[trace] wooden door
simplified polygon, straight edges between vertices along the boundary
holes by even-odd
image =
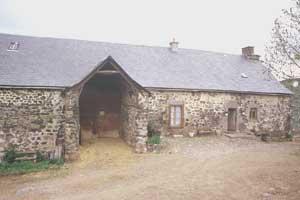
[[[228,111],[228,131],[236,131],[237,115],[237,109],[233,108],[229,108]]]

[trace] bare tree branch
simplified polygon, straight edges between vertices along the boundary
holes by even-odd
[[[272,38],[270,42],[266,48],[265,63],[269,71],[271,71],[273,75],[280,79],[283,79],[296,77],[300,77],[300,0],[295,0],[295,3],[293,7],[287,10],[283,10],[282,16],[275,20],[274,27],[272,31]]]

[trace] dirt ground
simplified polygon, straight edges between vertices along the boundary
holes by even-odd
[[[300,200],[300,142],[264,143],[259,141],[210,136],[198,138],[167,138],[163,140],[163,148],[161,153],[135,154],[125,143],[118,139],[99,139],[83,146],[81,150],[81,160],[67,165],[63,169],[17,176],[0,177],[0,200],[41,200],[54,199],[61,200],[65,199],[80,200],[87,199],[91,200],[95,199],[99,200],[142,199],[150,200],[209,199],[217,200],[232,199],[249,199],[282,200],[287,199]]]

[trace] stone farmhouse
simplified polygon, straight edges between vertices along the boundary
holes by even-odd
[[[242,48],[242,55],[235,55],[180,48],[175,40],[167,47],[156,47],[98,42],[67,39],[47,38],[0,34],[0,148],[2,152],[12,144],[20,151],[40,151],[49,155],[56,154],[57,148],[63,148],[65,159],[74,159],[79,156],[79,145],[96,137],[120,137],[138,152],[147,152],[148,124],[159,124],[159,131],[164,135],[178,135],[199,134],[210,132],[221,134],[225,132],[245,132],[249,131],[262,132],[288,131],[290,118],[290,98],[292,93],[269,74],[259,60],[259,56],[254,54],[254,47]]]

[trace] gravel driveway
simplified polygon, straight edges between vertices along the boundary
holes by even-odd
[[[281,199],[300,199],[300,143],[293,142],[271,143],[265,143],[253,140],[237,139],[230,139],[225,137],[208,136],[197,138],[164,138],[162,153],[134,154],[128,146],[118,139],[100,139],[89,144],[85,144],[81,150],[81,160],[71,164],[67,164],[63,169],[19,176],[0,177],[0,200],[27,199],[54,199],[61,200],[65,199],[80,200],[86,199],[93,200],[147,199],[151,200],[206,199],[220,200],[229,199]]]

